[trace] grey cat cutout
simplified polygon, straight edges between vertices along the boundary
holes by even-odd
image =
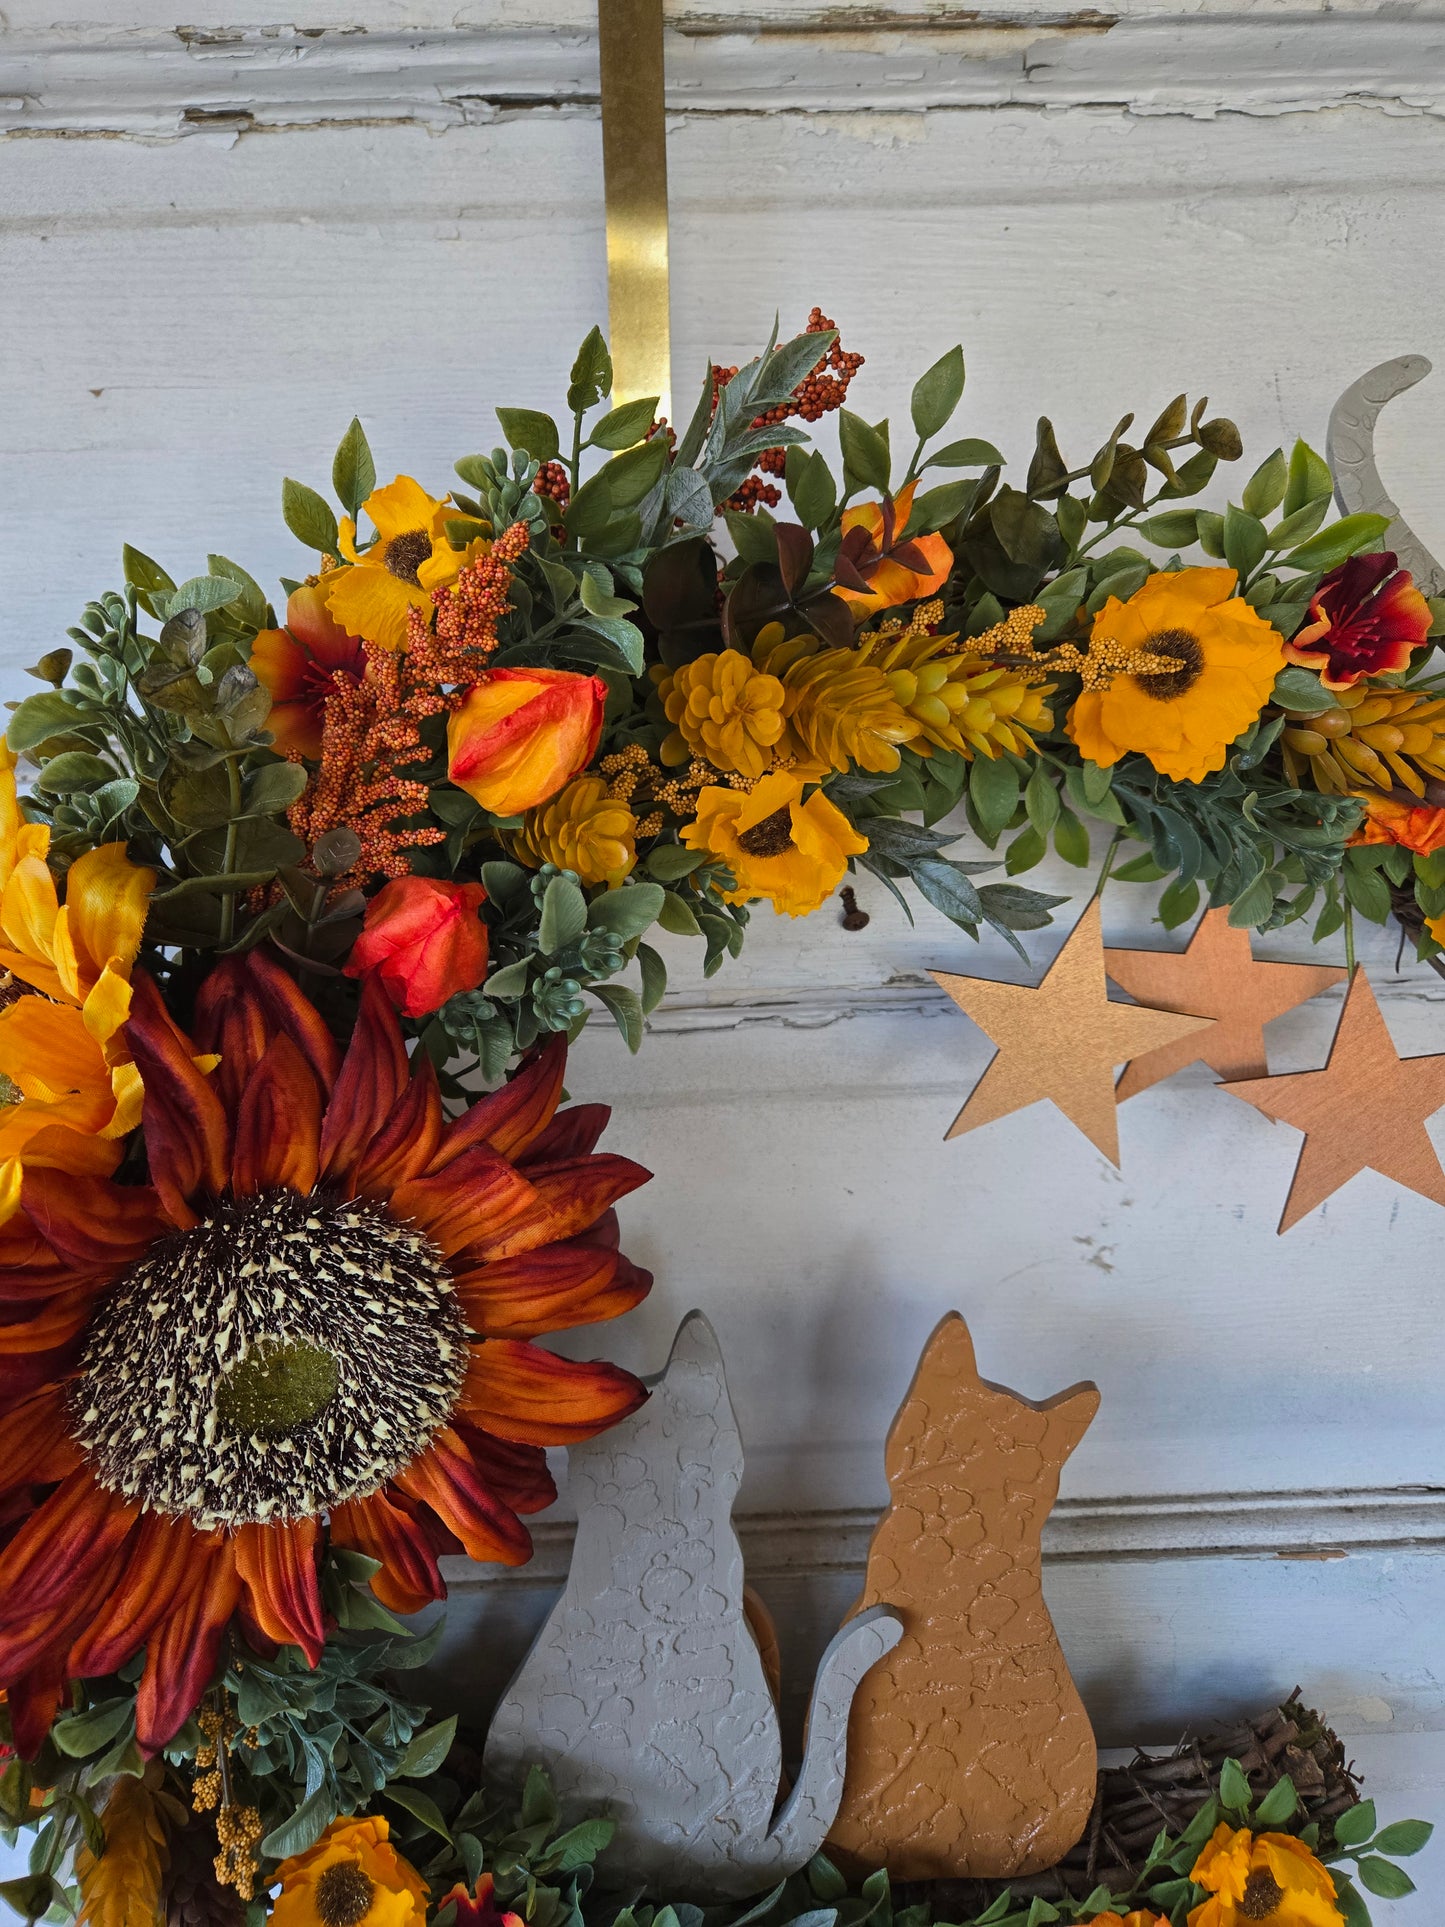
[[[743,1556],[730,1515],[742,1478],[743,1452],[718,1341],[706,1318],[695,1311],[681,1322],[667,1365],[641,1410],[603,1435],[569,1451],[569,1476],[580,1519],[567,1585],[497,1709],[484,1751],[488,1774],[516,1784],[534,1762],[546,1768],[569,1822],[606,1811],[618,1822],[607,1865],[611,1878],[687,1892],[747,1895],[803,1866],[822,1847],[842,1794],[849,1709],[860,1679],[901,1639],[902,1623],[890,1607],[878,1606],[843,1627],[818,1662],[801,1775],[781,1806],[782,1754],[777,1711],[745,1612]]]

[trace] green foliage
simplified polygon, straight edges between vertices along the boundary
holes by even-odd
[[[1237,571],[1239,594],[1284,638],[1296,634],[1324,572],[1383,538],[1381,517],[1331,518],[1329,467],[1303,441],[1258,460],[1233,501],[1202,505],[1219,469],[1243,454],[1237,428],[1181,392],[1152,415],[1124,412],[1092,450],[1063,448],[1051,418],[1039,416],[1028,460],[1017,462],[955,421],[966,399],[963,349],[950,347],[914,383],[908,407],[914,448],[905,469],[888,427],[845,404],[835,413],[842,461],[830,461],[794,420],[797,392],[835,345],[829,331],[777,339],[725,381],[709,375],[679,439],[657,429],[652,396],[614,401],[611,354],[595,328],[576,353],[560,414],[504,405],[496,413],[505,446],[461,457],[445,527],[457,548],[521,522],[528,544],[513,568],[490,666],[595,674],[607,693],[595,761],[641,750],[655,788],[668,727],[653,676],[729,648],[747,651],[767,624],[831,651],[850,651],[879,621],[843,599],[876,559],[848,520],[850,505],[913,489],[905,527],[887,524],[895,550],[941,538],[953,562],[941,591],[945,634],[977,639],[1024,602],[1043,608],[1034,647],[1088,649],[1096,616],[1130,599],[1155,572],[1218,562]],[[124,590],[88,605],[66,648],[47,650],[30,670],[39,687],[13,707],[8,740],[27,760],[26,816],[50,826],[57,873],[89,847],[117,839],[157,873],[145,958],[165,981],[179,951],[218,952],[268,940],[322,970],[315,992],[345,1031],[352,992],[337,979],[379,875],[342,890],[363,846],[345,824],[305,849],[288,822],[308,772],[272,747],[267,694],[249,664],[253,638],[278,620],[256,580],[220,553],[189,577],[127,546]],[[1053,727],[1001,754],[904,743],[895,772],[832,769],[821,786],[870,841],[854,865],[880,880],[910,917],[918,900],[976,938],[986,926],[1014,948],[1064,900],[1016,881],[1053,856],[1087,877],[1106,851],[1115,877],[1158,884],[1158,917],[1171,928],[1211,903],[1240,925],[1268,930],[1315,911],[1317,937],[1408,905],[1423,956],[1440,950],[1422,920],[1445,915],[1445,882],[1393,848],[1346,849],[1360,806],[1287,783],[1279,745],[1282,708],[1307,721],[1336,703],[1313,669],[1285,666],[1263,713],[1202,783],[1167,780],[1136,753],[1103,770],[1082,759],[1065,729],[1078,682],[1054,673]],[[656,934],[699,943],[704,976],[740,953],[749,919],[726,865],[680,843],[690,812],[638,800],[637,868],[619,889],[524,859],[521,818],[496,818],[451,784],[440,704],[404,777],[426,787],[412,867],[426,877],[484,882],[489,975],[412,1027],[452,1097],[469,1071],[494,1084],[520,1051],[603,1010],[634,1050],[668,980]],[[350,421],[331,464],[332,500],[297,479],[283,484],[283,519],[313,557],[340,562],[340,515],[357,522],[376,483],[376,462],[359,419]],[[771,510],[740,488],[770,475],[784,494]],[[1410,687],[1434,692],[1417,660]]]

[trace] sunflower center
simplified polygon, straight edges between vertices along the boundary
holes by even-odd
[[[388,541],[383,558],[385,568],[396,577],[418,587],[420,566],[431,558],[432,539],[428,531],[419,529],[404,532]]]
[[[320,1415],[334,1397],[339,1385],[339,1368],[330,1353],[306,1341],[260,1339],[229,1373],[218,1388],[216,1404],[222,1421],[234,1431],[260,1434],[264,1437],[284,1437]]]
[[[793,847],[791,806],[784,806],[763,819],[751,828],[739,834],[737,840],[739,847],[748,855],[759,858],[779,857]]]
[[[318,1878],[314,1893],[317,1917],[327,1927],[353,1927],[365,1920],[376,1892],[375,1883],[355,1862],[342,1862],[326,1867]]]
[[[1149,635],[1145,646],[1149,655],[1172,660],[1178,667],[1133,674],[1132,679],[1145,695],[1160,702],[1173,701],[1186,694],[1198,679],[1206,664],[1201,643],[1193,633],[1180,629],[1172,629]]]
[[[1246,1882],[1239,1911],[1246,1920],[1265,1921],[1275,1912],[1284,1898],[1284,1892],[1268,1869],[1257,1869],[1250,1874]]]
[[[374,1491],[416,1457],[445,1422],[459,1393],[467,1361],[464,1325],[442,1254],[417,1229],[397,1223],[380,1207],[319,1193],[306,1197],[284,1189],[220,1205],[195,1229],[170,1235],[118,1281],[91,1323],[71,1397],[76,1437],[102,1486],[163,1515],[187,1517],[203,1529],[309,1516]]]

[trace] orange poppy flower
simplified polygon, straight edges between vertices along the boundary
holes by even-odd
[[[314,761],[321,758],[325,700],[334,691],[338,674],[360,683],[366,666],[363,645],[333,618],[327,604],[327,587],[324,580],[295,589],[288,600],[285,628],[258,632],[251,645],[250,666],[273,700],[267,723],[279,753],[294,751]]]
[[[886,497],[879,503],[864,503],[847,510],[842,517],[842,538],[835,568],[836,591],[859,616],[935,595],[947,580],[953,562],[953,554],[939,533],[903,541],[899,539],[910,513],[917,483],[910,483],[896,498]]]
[[[608,1111],[588,1105],[558,1114],[566,1046],[555,1038],[518,1077],[447,1124],[426,1055],[410,1058],[383,989],[368,983],[346,1055],[281,966],[255,953],[221,962],[197,997],[196,1040],[222,1057],[207,1078],[148,977],[135,974],[128,1039],[145,1084],[146,1185],[27,1169],[19,1210],[0,1231],[0,1510],[20,1522],[0,1552],[0,1687],[7,1688],[18,1746],[36,1751],[68,1679],[111,1673],[145,1648],[136,1719],[141,1747],[155,1750],[178,1730],[213,1678],[227,1625],[319,1658],[325,1633],[317,1567],[326,1515],[332,1540],[381,1561],[373,1589],[393,1611],[412,1612],[444,1594],[439,1554],[522,1564],[531,1545],[520,1519],[555,1496],[542,1448],[591,1436],[641,1404],[645,1388],[618,1367],[565,1360],[529,1342],[539,1333],[615,1316],[644,1297],[651,1280],[617,1252],[612,1204],[648,1176],[636,1163],[592,1152]]]
[[[1445,808],[1406,804],[1376,793],[1359,796],[1365,804],[1365,814],[1360,826],[1350,839],[1351,844],[1362,845],[1394,843],[1416,854],[1427,855],[1445,847]]]

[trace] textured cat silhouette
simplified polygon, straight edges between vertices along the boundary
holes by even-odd
[[[900,1878],[1009,1877],[1050,1867],[1081,1837],[1095,1796],[1096,1752],[1090,1723],[1070,1675],[1040,1588],[1040,1534],[1057,1495],[1060,1469],[1098,1410],[1098,1389],[1084,1383],[1038,1405],[980,1378],[965,1321],[953,1313],[934,1330],[889,1435],[885,1459],[891,1502],[873,1536],[859,1612],[885,1597],[903,1616],[903,1640],[862,1682],[850,1715],[845,1790],[828,1841],[853,1864],[887,1867]]]
[[[717,1339],[705,1318],[695,1312],[682,1322],[667,1365],[643,1408],[609,1432],[569,1451],[570,1484],[580,1518],[567,1586],[498,1707],[485,1748],[485,1767],[497,1779],[516,1781],[534,1761],[548,1770],[566,1818],[606,1811],[619,1823],[601,1869],[610,1883],[646,1882],[670,1893],[749,1894],[805,1864],[821,1847],[841,1791],[849,1703],[860,1677],[901,1637],[897,1616],[880,1607],[857,1616],[832,1641],[818,1666],[801,1777],[779,1811],[781,1744],[775,1704],[745,1609],[742,1553],[730,1518],[744,1460]]]

